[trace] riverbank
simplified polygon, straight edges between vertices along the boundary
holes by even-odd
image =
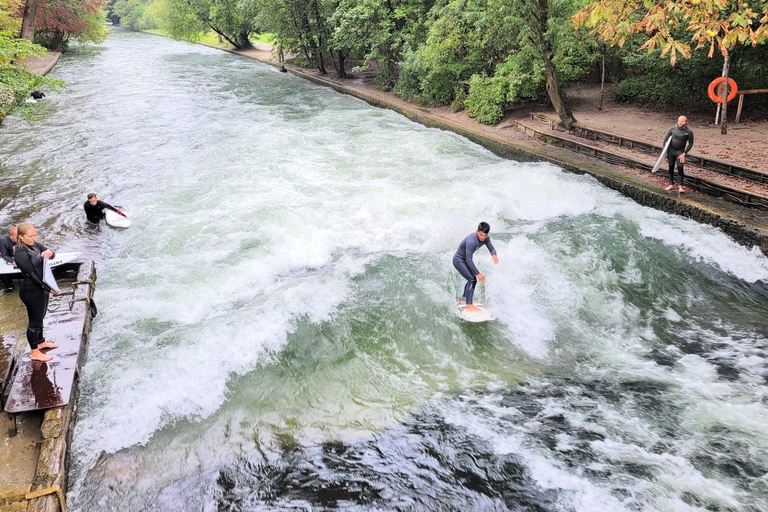
[[[49,51],[45,55],[39,56],[31,56],[26,58],[21,64],[25,69],[31,73],[42,75],[47,75],[55,66],[58,62],[61,56],[61,52]]]
[[[28,57],[19,63],[21,66],[30,73],[41,75],[45,75],[50,72],[59,60],[61,56],[61,52],[56,52],[49,51],[45,55]],[[11,106],[15,103],[16,93],[13,89],[9,90],[0,90],[0,124],[5,119]],[[30,90],[23,93],[28,97]]]
[[[494,126],[481,125],[467,116],[465,112],[453,112],[447,107],[422,107],[396,97],[393,93],[375,89],[371,73],[359,73],[354,78],[340,79],[326,75],[322,76],[316,71],[285,64],[287,71],[321,85],[328,86],[341,93],[352,95],[373,105],[394,110],[421,124],[452,131],[464,136],[506,158],[549,162],[573,172],[590,174],[603,184],[631,198],[640,204],[683,216],[718,227],[742,245],[759,247],[764,254],[768,255],[768,220],[763,212],[697,193],[671,194],[664,190],[665,181],[658,176],[631,169],[613,166],[594,158],[533,140],[517,130],[517,119],[526,118],[530,113],[530,108],[509,113],[504,121]],[[758,155],[765,151],[765,145],[761,141],[768,136],[768,130],[761,130],[758,122],[745,124],[735,130],[748,130],[739,140],[738,154]],[[629,108],[623,118],[612,104],[612,114],[606,118],[615,130],[628,129],[636,139],[648,135],[637,130],[637,112]],[[253,50],[236,51],[215,46],[214,47],[277,67],[284,66],[272,54],[272,47],[263,43],[256,43]],[[710,128],[697,137],[697,151],[715,156],[723,156],[711,146],[725,148],[723,141],[711,142],[715,129]],[[663,114],[645,116],[653,124],[663,126]],[[657,128],[650,132],[650,139],[656,142],[663,132],[664,128]],[[587,120],[597,118],[593,112],[582,117]],[[583,111],[575,110],[577,120]],[[666,124],[675,123],[672,117]],[[581,105],[589,104],[582,99]],[[768,159],[762,159],[762,166]]]

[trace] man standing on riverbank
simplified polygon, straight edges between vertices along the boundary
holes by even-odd
[[[0,255],[2,256],[3,264],[12,265],[15,267],[13,256],[14,247],[17,242],[17,230],[16,226],[11,226],[8,230],[7,234],[0,238]],[[2,279],[4,287],[3,294],[9,294],[13,291],[12,276],[8,274],[3,274]]]
[[[676,163],[679,177],[678,192],[684,192],[684,166],[686,155],[692,147],[694,142],[694,135],[691,129],[687,125],[687,120],[686,116],[680,116],[675,127],[671,128],[668,132],[664,140],[664,145],[671,136],[671,139],[667,154],[669,167],[669,175],[670,185],[664,189],[668,191],[674,189],[674,169]]]
[[[107,203],[99,200],[98,199],[95,193],[88,193],[87,200],[84,204],[84,208],[88,221],[97,224],[101,221],[104,216],[104,210],[107,209],[111,210],[125,217],[125,215],[119,210]]]

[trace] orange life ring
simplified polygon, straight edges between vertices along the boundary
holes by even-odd
[[[721,76],[712,81],[709,85],[708,90],[708,95],[711,100],[716,103],[722,103],[723,101],[722,97],[716,93],[716,88],[725,82],[725,78]],[[728,85],[730,90],[727,99],[728,103],[736,97],[738,90],[736,82],[732,78],[728,78]]]

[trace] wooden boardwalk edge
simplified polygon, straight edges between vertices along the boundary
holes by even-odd
[[[61,512],[64,501],[64,491],[67,487],[67,477],[69,466],[69,449],[76,417],[79,392],[79,370],[73,384],[69,402],[66,406],[50,409],[45,412],[41,429],[44,438],[41,447],[34,479],[30,489],[29,499],[28,512]],[[78,370],[84,363],[87,356],[87,344],[92,322],[89,304],[94,294],[96,274],[94,263],[90,260],[78,262],[80,266],[76,279],[80,284],[76,285],[73,296],[72,311],[83,318],[81,338],[77,361]]]

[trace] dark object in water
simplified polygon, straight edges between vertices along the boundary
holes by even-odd
[[[30,94],[32,95],[30,96],[36,100],[38,100],[46,96],[45,95],[43,92],[39,91],[32,91]]]

